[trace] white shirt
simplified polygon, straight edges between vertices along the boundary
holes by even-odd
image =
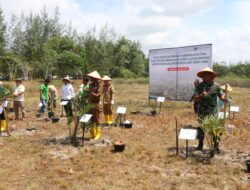
[[[14,97],[14,101],[24,101],[24,93],[25,89],[24,85],[20,84],[21,85],[16,86],[14,90],[14,94],[16,94],[23,93],[19,95],[20,96]]]
[[[65,84],[67,85],[63,84],[62,89],[62,99],[65,100],[69,100],[73,98],[74,96],[74,91],[73,86],[69,83]]]

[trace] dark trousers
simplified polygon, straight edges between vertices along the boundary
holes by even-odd
[[[74,115],[73,114],[72,101],[70,100],[61,100],[64,101],[68,101],[68,102],[65,106],[64,104],[64,109],[67,117],[70,116]]]

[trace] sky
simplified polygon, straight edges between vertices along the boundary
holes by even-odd
[[[52,16],[55,8],[59,7],[61,23],[67,24],[71,22],[73,28],[82,33],[86,32],[94,26],[99,29],[106,25],[115,30],[118,35],[123,35],[127,38],[140,42],[142,46],[143,52],[147,55],[150,49],[177,47],[202,44],[213,44],[212,59],[215,62],[225,61],[228,63],[236,63],[240,61],[250,61],[250,0],[0,0],[0,5],[7,21],[13,14],[18,15],[22,12],[26,14],[32,13],[39,13],[45,5],[47,10]]]

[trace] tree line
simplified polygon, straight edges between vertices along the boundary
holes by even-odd
[[[142,77],[148,75],[148,62],[142,50],[141,45],[138,41],[133,41],[128,39],[124,36],[118,36],[114,30],[107,25],[101,28],[100,32],[97,33],[95,27],[91,28],[85,34],[80,34],[73,30],[71,24],[60,24],[60,15],[57,7],[51,17],[45,7],[37,14],[31,13],[27,15],[22,14],[18,16],[12,15],[11,19],[8,24],[5,20],[2,9],[0,7],[0,77],[12,80],[17,77],[21,77],[25,79],[36,78],[45,78],[52,75],[56,75],[61,78],[66,75],[75,76],[82,76],[93,70],[98,70],[102,75],[106,74],[112,77]]]
[[[49,76],[55,76],[62,77],[66,75],[75,76],[82,76],[91,71],[96,70],[102,75],[108,75],[112,77],[147,77],[149,73],[149,65],[148,60],[142,50],[141,44],[137,41],[133,41],[123,36],[118,36],[114,29],[110,28],[106,25],[97,33],[95,26],[82,35],[72,28],[71,24],[61,24],[59,10],[57,7],[51,17],[45,7],[37,14],[31,13],[27,15],[23,14],[19,15],[13,15],[8,23],[5,20],[2,10],[0,6],[0,77],[6,79],[12,80],[17,77],[25,79],[47,78]],[[236,64],[214,63],[213,68],[220,78],[227,75],[250,78],[250,62],[245,61]]]
[[[250,78],[250,61],[246,61],[244,62],[240,62],[236,64],[227,64],[226,62],[216,63],[213,64],[213,68],[216,73],[218,77],[223,77],[227,76],[241,78]]]

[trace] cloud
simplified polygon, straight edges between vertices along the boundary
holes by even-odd
[[[149,49],[158,48],[176,47],[199,44],[213,43],[213,57],[215,61],[232,61],[236,62],[240,60],[250,59],[250,26],[249,22],[250,18],[250,13],[248,9],[250,6],[250,2],[246,0],[231,1],[215,0],[109,0],[105,1],[99,0],[86,1],[74,0],[52,0],[0,0],[0,5],[3,10],[6,17],[9,18],[12,13],[18,15],[22,12],[29,15],[30,11],[37,13],[45,6],[48,12],[53,15],[54,10],[58,5],[59,9],[61,22],[65,24],[71,22],[73,27],[79,32],[85,32],[95,25],[98,31],[103,26],[107,24],[110,27],[114,28],[117,33],[125,36],[133,40],[140,41],[144,51],[147,55]]]

